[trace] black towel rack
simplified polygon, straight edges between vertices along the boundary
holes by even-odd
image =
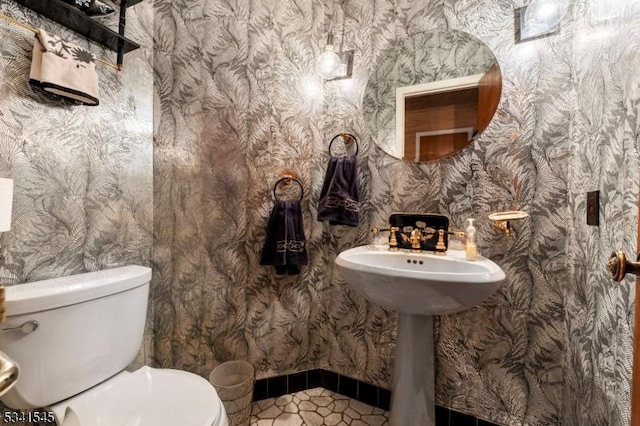
[[[300,195],[298,200],[301,201],[304,196],[304,189],[302,183],[295,177],[291,175],[287,175],[280,178],[275,184],[273,188],[273,195],[275,200],[280,200],[277,195],[277,189],[280,184],[287,186],[291,184],[291,182],[295,182],[299,186],[300,190]]]
[[[139,48],[141,46],[125,37],[126,13],[127,8],[132,6],[141,2],[143,0],[121,0],[120,5],[118,33],[88,16],[77,8],[60,0],[14,0],[15,2],[32,10],[40,14],[69,28],[93,41],[97,42],[110,49],[117,52],[117,58],[116,67],[121,70],[124,59],[124,54]]]
[[[357,138],[352,134],[350,133],[342,132],[333,137],[333,138],[330,143],[329,147],[329,151],[330,155],[332,155],[331,150],[333,144],[335,140],[341,137],[343,138],[345,145],[352,143],[355,143],[356,147],[356,151],[354,155],[357,155],[359,150],[359,146]]]

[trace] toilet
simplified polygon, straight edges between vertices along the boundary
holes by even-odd
[[[144,367],[132,372],[123,371],[135,358],[142,342],[145,325],[151,268],[133,265],[13,286],[6,288],[6,322],[0,325],[0,349],[18,364],[20,372],[16,385],[0,399],[3,404],[14,410],[39,408],[53,412],[58,426],[229,426],[224,407],[213,386],[199,375],[177,370]]]

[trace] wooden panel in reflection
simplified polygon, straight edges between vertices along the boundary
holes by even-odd
[[[418,158],[416,158],[415,148],[416,144],[413,144],[414,152],[408,155],[407,160],[414,161],[431,161],[448,156],[465,148],[469,142],[469,137],[467,133],[460,133],[441,135],[434,135],[420,136],[418,137],[421,148]]]
[[[454,153],[465,147],[478,130],[478,88],[467,89],[443,93],[421,95],[405,99],[405,140],[404,159],[410,161],[431,161]]]
[[[501,95],[502,81],[501,73],[498,65],[493,65],[485,74],[480,81],[478,89],[478,102],[479,106],[478,113],[478,132],[484,131],[491,121],[498,106]]]

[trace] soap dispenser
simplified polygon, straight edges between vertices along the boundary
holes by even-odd
[[[476,244],[476,229],[473,224],[475,219],[471,218],[467,220],[468,225],[466,228],[466,260],[473,261],[478,260],[478,252]]]

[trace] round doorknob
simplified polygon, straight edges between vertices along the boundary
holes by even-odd
[[[626,254],[622,251],[617,251],[612,253],[607,264],[607,267],[610,278],[616,281],[622,281],[627,273],[636,275],[640,273],[640,262],[631,262],[627,261]]]

